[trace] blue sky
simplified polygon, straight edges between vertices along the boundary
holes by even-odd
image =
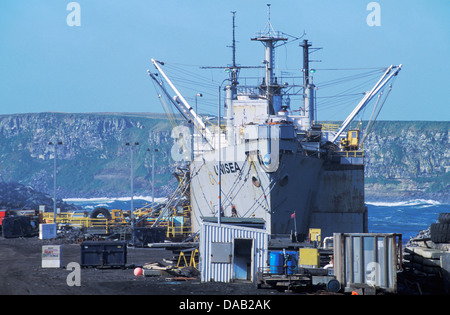
[[[263,57],[262,45],[249,39],[266,26],[268,1],[254,0],[229,0],[225,1],[207,0],[79,0],[81,25],[70,27],[66,21],[68,0],[0,0],[0,114],[39,112],[163,112],[150,79],[145,71],[151,67],[150,59],[154,58],[173,63],[190,65],[191,70],[202,72],[192,65],[225,65],[231,62],[231,11],[236,11],[237,58],[239,63],[245,65],[259,65]],[[368,0],[273,0],[271,8],[271,21],[275,29],[298,36],[304,33],[314,46],[324,48],[313,55],[322,62],[314,66],[319,69],[384,67],[393,64],[403,64],[403,68],[379,119],[390,120],[450,120],[450,105],[446,94],[449,85],[450,61],[450,0],[379,0],[381,26],[368,27],[366,20]],[[278,55],[288,58],[283,63],[297,69],[301,67],[301,50],[296,43],[287,49],[279,48]],[[344,119],[351,109],[345,109],[320,113],[319,119]],[[330,80],[329,72],[317,70],[315,82]],[[217,72],[213,76],[218,79],[225,74]],[[318,97],[327,93],[319,88]],[[199,107],[206,101],[199,98]]]

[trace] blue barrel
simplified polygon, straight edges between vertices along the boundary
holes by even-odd
[[[284,258],[283,252],[281,251],[271,251],[269,255],[269,273],[272,274],[283,274]]]
[[[299,252],[297,251],[286,251],[285,261],[286,267],[286,273],[289,274],[293,274],[297,273],[298,267]]]

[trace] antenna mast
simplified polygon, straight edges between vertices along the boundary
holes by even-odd
[[[270,4],[268,4],[268,22],[264,32],[258,33],[256,37],[251,39],[253,41],[260,41],[265,47],[265,58],[264,62],[266,70],[265,81],[263,85],[267,86],[266,87],[266,96],[268,103],[268,113],[269,115],[274,113],[273,100],[273,96],[275,91],[279,90],[279,87],[274,78],[275,60],[274,56],[275,50],[275,44],[279,41],[287,41],[288,39],[282,36],[280,32],[275,32],[270,22]]]
[[[315,114],[315,88],[314,84],[310,84],[309,55],[309,49],[311,45],[306,38],[300,46],[303,47],[303,79],[304,83],[303,104],[304,110],[307,117],[308,117],[307,126],[309,129],[314,123],[315,118],[314,112]]]
[[[234,69],[236,66],[236,49],[235,32],[235,15],[236,11],[231,11],[232,15],[232,51],[233,54],[232,63],[233,61],[232,66]]]

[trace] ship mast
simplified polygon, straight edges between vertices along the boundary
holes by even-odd
[[[279,87],[274,76],[275,62],[275,44],[279,41],[287,41],[288,39],[282,36],[280,32],[276,32],[271,24],[270,19],[270,4],[267,4],[268,10],[268,22],[264,31],[257,34],[258,35],[250,40],[256,41],[260,41],[265,47],[265,59],[263,62],[265,65],[265,76],[263,86],[265,89],[266,98],[268,103],[268,115],[275,114],[274,103],[273,98],[274,94],[279,92]]]
[[[229,79],[231,84],[226,86],[226,95],[225,106],[227,118],[227,138],[229,145],[234,145],[234,131],[233,124],[234,126],[233,109],[232,100],[237,99],[237,90],[238,80],[239,68],[236,63],[236,51],[235,28],[235,15],[236,11],[232,11],[232,66],[228,70],[230,71],[230,75]]]
[[[304,40],[300,46],[303,47],[303,80],[304,88],[303,101],[303,105],[306,117],[308,117],[307,124],[307,128],[310,128],[314,124],[315,116],[314,114],[315,110],[315,86],[310,79],[309,61],[309,49],[312,45],[307,41],[309,40]]]
[[[232,64],[225,66],[203,66],[199,68],[204,69],[225,69],[229,74],[228,81],[229,83],[224,87],[225,93],[225,103],[224,107],[226,112],[227,128],[227,140],[229,145],[234,145],[234,118],[232,100],[237,99],[237,89],[239,73],[240,69],[261,68],[260,66],[244,66],[238,65],[236,61],[236,57],[235,20],[236,11],[231,11],[232,15],[232,45],[227,47],[232,47]]]
[[[235,30],[235,15],[236,11],[231,11],[232,15],[232,47],[231,45],[232,51],[232,67],[228,68],[231,70],[230,77],[231,81],[235,86],[237,83],[237,78],[239,70],[236,63],[236,49]]]

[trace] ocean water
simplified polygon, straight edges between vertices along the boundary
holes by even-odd
[[[89,198],[91,199],[76,198],[64,199],[64,201],[70,204],[73,204],[80,207],[84,210],[91,211],[98,207],[102,207],[109,210],[114,209],[120,209],[129,210],[131,207],[131,197],[111,198],[101,197],[99,198]],[[134,208],[139,208],[152,205],[152,196],[135,196],[133,199],[133,204]],[[165,202],[166,198],[155,198],[155,203]]]
[[[401,233],[404,244],[411,238],[416,236],[420,231],[425,230],[433,223],[437,222],[439,214],[443,212],[450,213],[450,205],[437,202],[433,200],[426,200],[419,199],[403,202],[366,202],[368,209],[368,228],[370,233]],[[110,198],[76,199],[65,199],[66,202],[74,204],[81,207],[89,212],[97,207],[103,207],[107,209],[130,209],[131,203],[131,198],[126,197],[124,198]],[[147,196],[135,196],[133,200],[134,207],[143,207],[152,203],[152,198]],[[164,202],[166,198],[155,198],[155,202]]]
[[[437,222],[440,213],[450,213],[450,204],[443,204],[433,200],[416,199],[404,202],[366,202],[368,209],[368,226],[369,232],[376,233],[401,233],[403,241],[407,242],[411,237],[415,237],[420,231],[425,230],[433,223]]]

